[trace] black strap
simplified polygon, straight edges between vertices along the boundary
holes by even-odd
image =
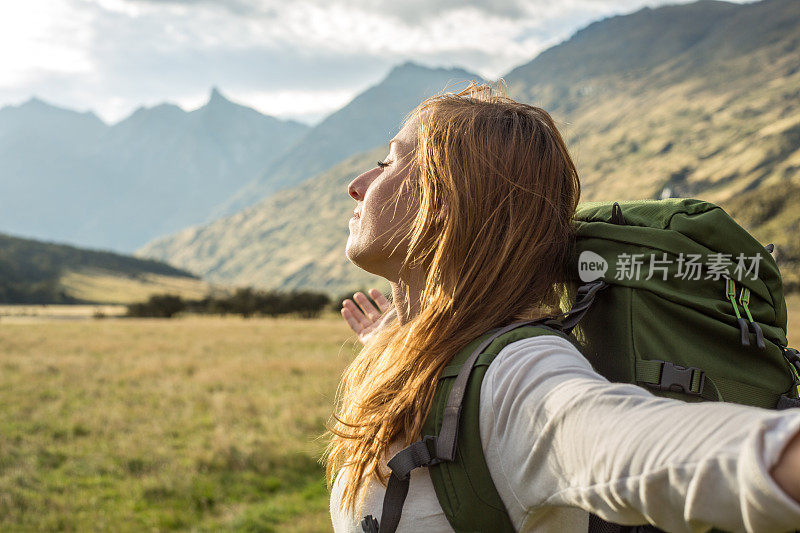
[[[612,206],[611,223],[618,225],[628,225],[622,213],[621,205],[617,202],[614,202]]]
[[[748,322],[744,318],[738,317],[737,321],[740,331],[740,344],[743,346],[750,346]]]
[[[598,516],[590,513],[589,522],[588,533],[622,533],[623,526],[607,522],[602,519]]]
[[[430,436],[426,436],[423,440],[415,442],[395,455],[388,463],[388,465],[394,475],[401,479],[408,479],[412,470],[422,466],[427,466],[441,462],[432,452],[428,443],[435,442],[437,437]]]
[[[784,394],[780,397],[776,406],[776,410],[782,410],[792,408],[800,408],[800,399],[790,397]]]
[[[597,293],[609,285],[601,279],[581,285],[577,290],[575,300],[570,310],[563,315],[563,318],[555,320],[556,325],[568,335],[582,319],[589,310],[593,304]],[[551,326],[551,320],[544,323]]]
[[[763,349],[766,347],[764,339],[763,332],[759,324],[754,321],[750,323],[755,334],[758,348]]]
[[[410,481],[410,476],[400,480],[393,472],[389,478],[388,484],[383,503],[380,533],[395,533],[400,520],[403,506],[409,489]]]
[[[365,533],[378,533],[378,521],[372,515],[368,515],[363,518],[361,523],[362,531]]]
[[[655,526],[651,525],[625,526],[608,522],[596,515],[590,513],[588,533],[666,533]]]
[[[420,441],[415,442],[395,455],[387,464],[392,471],[388,481],[387,489],[384,497],[380,527],[377,520],[371,515],[365,516],[361,523],[362,529],[365,533],[395,533],[401,517],[403,507],[409,488],[411,471],[419,467],[426,467],[441,462],[432,452],[435,448],[436,437],[426,436]]]

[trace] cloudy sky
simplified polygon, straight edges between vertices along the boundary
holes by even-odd
[[[19,104],[34,95],[54,104],[80,110],[92,110],[109,123],[121,120],[140,105],[151,106],[168,100],[190,110],[205,103],[211,86],[218,86],[227,97],[272,115],[312,122],[346,103],[352,96],[380,80],[395,64],[409,60],[432,66],[460,66],[489,78],[496,78],[592,21],[617,14],[630,13],[642,7],[681,2],[685,0],[165,0],[28,0],[2,3],[0,10],[0,106]]]

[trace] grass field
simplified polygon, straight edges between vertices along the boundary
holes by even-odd
[[[316,320],[192,317],[170,320],[148,319],[115,319],[72,321],[43,320],[0,324],[0,530],[63,530],[156,531],[169,529],[260,531],[329,531],[328,498],[318,458],[323,445],[317,438],[324,428],[340,373],[355,350],[355,337],[337,315]]]
[[[167,530],[329,532],[328,496],[318,458],[324,445],[320,439],[341,371],[357,350],[355,337],[337,314],[318,319],[186,317],[171,320],[141,319],[63,320],[29,317],[23,321],[0,318],[0,531],[162,531]],[[800,312],[790,321],[790,341],[800,329]],[[790,309],[800,309],[800,298],[791,297]]]
[[[17,322],[40,322],[37,318],[60,319],[79,319],[109,317],[117,317],[127,314],[127,305],[111,304],[69,305],[57,304],[53,305],[45,304],[0,304],[0,323]]]

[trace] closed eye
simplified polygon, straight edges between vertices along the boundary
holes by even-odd
[[[389,166],[391,163],[392,162],[388,160],[386,161],[378,161],[377,164],[378,167],[383,168]]]

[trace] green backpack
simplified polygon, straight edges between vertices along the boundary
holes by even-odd
[[[368,533],[392,533],[397,529],[412,469],[428,466],[437,497],[451,526],[458,532],[515,532],[493,483],[483,455],[478,418],[481,380],[496,355],[508,344],[524,338],[546,334],[563,336],[573,341],[597,371],[611,381],[639,384],[656,394],[688,401],[723,401],[774,409],[800,407],[800,353],[786,345],[787,314],[780,273],[771,253],[772,245],[764,247],[715,204],[692,199],[668,200],[581,204],[575,216],[576,234],[572,276],[579,284],[571,310],[556,318],[516,322],[487,332],[463,348],[441,374],[433,403],[423,428],[424,438],[395,455],[388,464],[392,471],[384,500],[380,526],[372,515],[364,517],[361,528]],[[653,526],[617,526],[590,515],[589,533],[660,531]]]

